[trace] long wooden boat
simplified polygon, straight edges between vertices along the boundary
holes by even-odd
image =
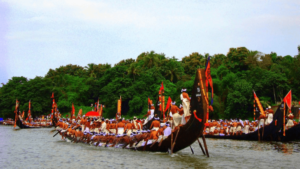
[[[154,142],[150,144],[137,147],[127,147],[125,148],[141,151],[163,152],[167,152],[171,149],[171,152],[176,152],[181,150],[189,146],[195,142],[201,136],[203,137],[204,145],[206,149],[207,155],[208,155],[205,139],[203,135],[203,131],[205,122],[207,116],[208,104],[207,100],[205,100],[206,91],[204,90],[205,78],[205,69],[197,69],[196,75],[192,91],[191,100],[191,116],[188,122],[184,125],[180,126],[177,130],[173,130],[171,134],[160,142]],[[74,138],[66,136],[68,139],[73,140]],[[58,134],[60,130],[54,135],[55,136]]]
[[[247,140],[252,141],[250,140],[257,141],[259,140],[264,141],[290,141],[300,139],[300,126],[299,124],[287,130],[286,131],[286,136],[283,136],[283,130],[282,132],[283,126],[283,110],[280,105],[279,105],[273,117],[273,119],[272,123],[251,133],[247,134],[238,135],[230,136],[209,135],[206,135],[206,138],[226,139],[243,140]]]
[[[31,126],[24,124],[22,120],[21,119],[20,115],[19,115],[16,121],[16,125],[20,128],[22,129],[26,129],[41,128],[49,128],[53,127],[53,125],[43,126]]]

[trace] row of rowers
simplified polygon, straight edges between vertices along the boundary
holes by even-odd
[[[208,121],[208,126],[204,129],[204,134],[209,135],[218,135],[222,136],[229,135],[238,135],[247,134],[251,133],[264,126],[266,126],[272,123],[273,119],[273,110],[269,108],[266,108],[265,115],[260,115],[258,119],[258,120],[250,122],[249,120],[244,120],[244,121],[240,119],[238,120],[224,120],[224,121],[220,119],[219,121],[211,120]],[[293,121],[294,115],[291,113],[288,114],[287,119],[286,129],[288,129],[292,127],[298,123],[294,119]]]
[[[108,133],[115,134],[127,134],[128,136],[133,132],[137,132],[142,130],[143,128],[144,120],[136,119],[138,118],[134,117],[133,120],[127,120],[123,119],[117,120],[113,119],[109,120],[109,119],[104,120],[104,118],[100,119],[82,117],[84,118],[82,118],[76,122],[75,120],[71,121],[67,119],[60,119],[60,122],[64,122],[68,125],[72,124],[73,129],[75,125],[77,129],[82,131],[85,133],[90,133],[97,134],[101,132],[108,134]],[[161,127],[160,119],[156,117],[154,117],[155,120],[153,120],[149,129],[157,131]]]
[[[56,125],[58,130],[61,135],[63,139],[67,138],[74,142],[93,143],[97,146],[103,146],[103,145],[112,147],[116,146],[120,147],[120,144],[123,145],[132,147],[133,143],[137,143],[134,145],[138,147],[144,145],[152,144],[152,142],[160,142],[166,138],[172,133],[172,128],[171,130],[170,125],[168,122],[162,127],[155,128],[154,126],[152,130],[141,130],[133,129],[131,126],[129,130],[127,127],[133,123],[127,123],[124,127],[124,123],[123,120],[119,120],[119,122],[115,125],[119,128],[113,129],[101,128],[110,121],[101,121],[102,125],[100,127],[100,132],[98,133],[94,131],[88,130],[88,127],[75,123],[68,124],[66,121],[59,121]],[[117,130],[118,135],[114,133],[115,130]],[[85,127],[84,131],[81,130],[82,127]],[[124,130],[119,130],[123,127],[120,126],[123,126]],[[110,125],[115,123],[113,121]],[[158,120],[154,120],[158,122]]]

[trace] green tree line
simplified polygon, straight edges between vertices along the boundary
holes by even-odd
[[[187,88],[190,95],[197,68],[204,68],[209,54],[202,55],[196,52],[184,57],[180,60],[174,57],[167,57],[162,53],[156,53],[153,51],[141,53],[136,59],[129,59],[123,60],[113,66],[109,64],[97,64],[91,63],[86,66],[72,65],[61,66],[55,69],[50,69],[44,77],[36,77],[32,80],[25,77],[13,77],[5,84],[0,88],[0,117],[14,117],[15,99],[20,100],[20,110],[27,113],[28,109],[28,101],[31,100],[32,106],[32,115],[50,114],[52,102],[50,98],[53,91],[60,112],[65,113],[70,113],[72,102],[75,106],[76,114],[80,108],[86,108],[99,99],[100,103],[105,105],[104,112],[104,116],[109,117],[114,117],[117,109],[117,99],[122,95],[122,115],[129,117],[136,116],[141,116],[147,113],[147,101],[149,96],[156,103],[161,82],[164,84],[166,100],[168,95],[180,105],[180,92],[182,88]],[[214,95],[214,111],[210,115],[211,118],[248,118],[253,116],[253,95],[252,91],[254,90],[264,105],[273,105],[281,101],[287,92],[292,88],[293,100],[299,100],[300,94],[300,45],[298,49],[299,54],[293,57],[289,55],[283,56],[278,56],[274,51],[269,54],[264,54],[258,51],[252,51],[244,47],[230,48],[227,54],[216,54],[211,56],[211,74],[213,79]]]

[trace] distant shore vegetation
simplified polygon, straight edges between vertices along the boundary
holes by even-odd
[[[201,54],[196,52],[184,57],[180,60],[174,57],[167,57],[162,53],[157,53],[151,51],[142,53],[135,59],[130,59],[122,60],[118,63],[114,65],[99,63],[91,63],[84,67],[77,65],[65,65],[58,68],[50,69],[44,77],[36,77],[30,80],[25,77],[13,77],[5,84],[0,88],[0,117],[14,117],[14,110],[16,98],[20,101],[20,111],[28,112],[28,101],[31,100],[33,117],[44,114],[50,114],[52,102],[50,98],[53,91],[60,113],[69,114],[73,103],[75,104],[76,115],[81,107],[84,113],[92,109],[90,104],[94,104],[99,99],[100,104],[106,105],[103,111],[105,117],[114,117],[117,109],[117,101],[122,95],[122,116],[129,118],[133,116],[142,117],[147,111],[147,103],[148,97],[156,103],[158,92],[162,81],[164,85],[166,101],[169,95],[178,105],[181,103],[179,96],[182,88],[187,88],[190,95],[197,68],[204,68],[207,58],[210,54]],[[214,112],[210,112],[210,118],[216,119],[233,118],[253,118],[253,95],[252,91],[254,90],[264,106],[275,105],[281,102],[287,92],[292,88],[293,101],[299,101],[300,97],[300,46],[298,46],[298,55],[294,56],[278,56],[274,51],[269,54],[264,54],[258,51],[249,51],[246,47],[230,48],[227,54],[217,54],[211,55],[211,74],[213,79],[214,95],[214,100],[213,104]]]

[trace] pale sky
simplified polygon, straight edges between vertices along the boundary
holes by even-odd
[[[182,1],[172,0],[111,0],[107,1],[85,0],[0,0],[0,83],[6,83],[14,76],[24,76],[31,79],[37,76],[44,76],[50,68],[55,69],[62,65],[73,64],[85,66],[89,63],[108,63],[113,65],[123,59],[136,58],[139,54],[153,50],[158,53],[163,53],[168,57],[174,56],[179,59],[194,52],[198,52],[202,54],[208,53],[212,55],[219,53],[227,54],[229,48],[244,46],[251,50],[256,50],[265,53],[275,52],[281,56],[289,55],[293,56],[298,54],[297,47],[300,43],[300,0],[225,0],[186,0]]]

